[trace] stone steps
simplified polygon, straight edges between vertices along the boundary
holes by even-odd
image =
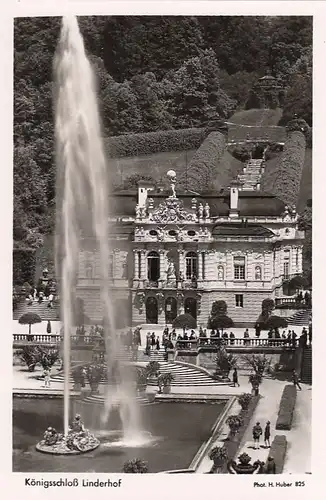
[[[195,367],[193,369],[191,366],[178,364],[173,362],[160,362],[160,371],[162,374],[170,372],[174,375],[174,379],[170,385],[179,386],[210,386],[225,385],[216,381],[206,373],[202,371]],[[62,372],[52,377],[51,376],[52,380],[59,382],[64,382],[64,373]],[[153,386],[157,386],[156,380],[149,380],[148,385]],[[106,385],[107,381],[103,378],[100,383],[102,385]],[[70,377],[70,382],[73,383],[73,379],[74,378]]]
[[[94,404],[100,405],[104,405],[105,401],[105,395],[99,394],[98,395],[94,394],[83,399],[83,403],[95,405]],[[146,397],[136,396],[136,400],[140,406],[146,406],[151,405],[156,403],[154,402],[150,402]]]
[[[311,310],[306,309],[308,310],[303,310],[297,311],[294,315],[287,319],[288,323],[288,325],[305,326],[307,327],[309,325],[309,321],[311,314]]]

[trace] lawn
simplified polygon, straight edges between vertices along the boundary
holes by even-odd
[[[244,110],[236,112],[229,120],[232,123],[240,125],[263,126],[277,125],[282,115],[282,109],[278,108],[274,110],[270,109],[256,109]]]

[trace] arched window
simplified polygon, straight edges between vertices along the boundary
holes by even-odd
[[[221,265],[219,265],[218,268],[218,279],[219,281],[223,281],[224,279],[224,267]]]
[[[149,324],[157,324],[158,322],[158,306],[157,299],[154,297],[148,297],[146,301],[146,323]]]
[[[198,261],[197,254],[194,252],[188,252],[186,255],[186,279],[192,279],[193,277],[197,278],[198,276]]]
[[[185,299],[185,312],[186,314],[190,314],[194,319],[197,319],[197,302],[195,298],[189,297]]]
[[[255,269],[255,280],[261,280],[262,278],[262,271],[261,266],[256,266]]]
[[[148,280],[151,281],[157,282],[159,280],[160,276],[160,260],[159,255],[157,252],[153,251],[148,253],[147,257],[148,271]]]

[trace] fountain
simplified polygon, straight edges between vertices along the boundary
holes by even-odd
[[[103,145],[96,93],[95,78],[89,61],[86,56],[83,42],[76,17],[63,17],[60,38],[54,61],[55,89],[55,121],[57,176],[56,268],[61,280],[61,297],[64,333],[64,433],[61,434],[51,428],[47,430],[43,440],[37,445],[40,451],[59,453],[71,453],[71,434],[73,429],[69,424],[70,382],[70,336],[73,325],[73,314],[74,290],[80,251],[83,244],[83,238],[92,242],[93,250],[97,258],[100,280],[101,299],[103,306],[103,322],[107,362],[108,380],[112,380],[112,375],[114,371],[114,385],[108,388],[102,422],[104,426],[113,407],[119,410],[123,430],[121,438],[123,442],[140,443],[142,434],[140,430],[140,415],[137,401],[134,393],[133,382],[119,360],[119,338],[116,334],[111,296],[108,282],[110,249],[109,242],[110,225],[109,221],[108,188],[110,182]],[[89,440],[89,447],[83,444],[73,446],[74,453],[83,452],[98,446],[99,441],[82,427],[82,439]]]

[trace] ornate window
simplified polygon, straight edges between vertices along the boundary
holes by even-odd
[[[261,266],[257,265],[255,268],[255,280],[260,281],[258,280],[262,280],[262,270]]]
[[[197,254],[194,252],[188,252],[186,255],[186,279],[192,279],[193,277],[197,278],[198,274],[198,261]]]
[[[245,280],[245,257],[235,257],[234,260],[234,279],[237,280]]]
[[[223,281],[224,279],[224,267],[221,265],[219,265],[218,268],[218,279],[219,281]]]
[[[157,252],[153,251],[148,253],[147,257],[148,271],[148,280],[151,281],[157,282],[159,280],[160,276],[160,260],[159,255]]]

